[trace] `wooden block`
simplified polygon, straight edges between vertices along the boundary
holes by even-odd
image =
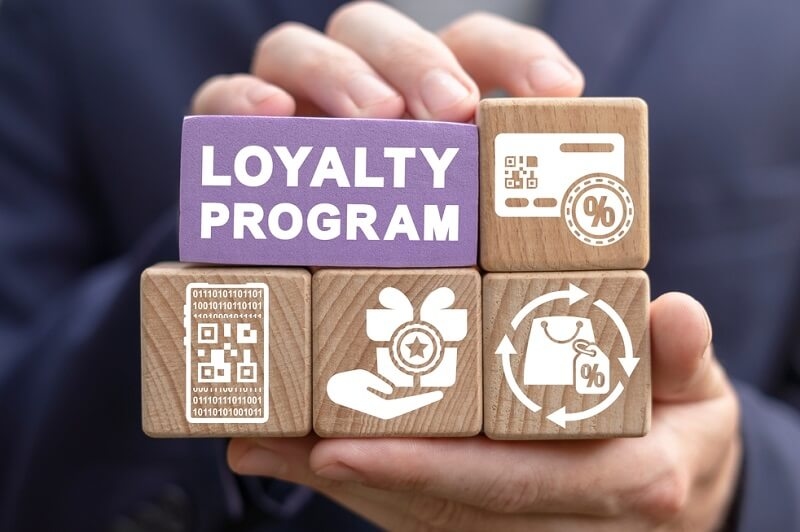
[[[477,120],[480,133],[481,180],[480,263],[485,270],[494,272],[595,270],[644,268],[649,258],[647,116],[646,104],[637,98],[564,98],[522,99],[486,99],[480,103]]]
[[[484,342],[484,432],[492,439],[567,439],[642,436],[649,431],[651,406],[651,373],[649,337],[649,280],[642,271],[609,271],[599,272],[488,274],[483,278]]]
[[[475,269],[422,270],[320,270],[313,275],[313,335],[314,429],[321,436],[469,436],[479,433],[482,423],[481,337],[480,276]]]
[[[477,262],[478,162],[477,128],[473,125],[438,122],[285,117],[195,116],[184,120],[182,147],[179,238],[181,260],[219,264],[249,264],[258,265],[416,267],[474,266]]]
[[[143,431],[155,437],[303,436],[311,429],[310,273],[301,269],[219,268],[165,262],[147,269],[141,277],[142,413]]]

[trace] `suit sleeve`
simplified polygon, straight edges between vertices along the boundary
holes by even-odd
[[[0,4],[0,403],[0,423],[4,435],[0,440],[0,530],[54,530],[68,523],[76,530],[107,529],[132,501],[141,501],[167,486],[177,484],[196,491],[197,530],[214,529],[231,495],[223,492],[224,458],[220,441],[157,441],[146,438],[140,431],[140,413],[138,288],[141,269],[155,262],[176,257],[176,211],[166,212],[135,242],[128,243],[124,254],[111,256],[99,230],[104,220],[83,161],[79,114],[92,111],[76,108],[69,94],[72,89],[59,54],[59,20],[51,20],[35,1],[5,0]]]
[[[800,530],[800,436],[800,415],[790,406],[766,397],[746,384],[735,383],[741,406],[741,426],[744,449],[743,461],[737,495],[729,522],[729,529],[744,532],[763,530]]]

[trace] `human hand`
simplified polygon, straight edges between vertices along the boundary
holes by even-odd
[[[473,117],[481,92],[502,89],[512,96],[579,96],[583,88],[583,75],[552,39],[542,32],[493,15],[477,13],[459,19],[436,35],[425,30],[408,18],[382,3],[357,2],[344,5],[331,16],[324,34],[298,23],[284,23],[266,33],[255,51],[250,73],[215,77],[203,84],[195,95],[192,108],[194,114],[301,115],[324,115],[340,117],[398,118],[406,116],[417,119],[468,121]]]
[[[736,482],[741,458],[737,399],[711,348],[711,330],[706,313],[699,303],[684,294],[667,294],[651,304],[651,324],[653,387],[653,416],[651,432],[645,438],[584,441],[498,442],[481,437],[460,439],[238,439],[229,443],[228,462],[237,473],[275,477],[309,486],[385,528],[425,530],[616,530],[713,530],[724,522]]]
[[[386,420],[395,418],[426,406],[442,399],[444,395],[440,390],[422,393],[416,395],[394,398],[388,398],[378,395],[375,391],[388,395],[392,394],[394,390],[391,385],[380,377],[362,369],[356,369],[336,374],[329,380],[326,391],[331,400],[340,405]]]

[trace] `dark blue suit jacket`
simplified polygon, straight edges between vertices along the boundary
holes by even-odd
[[[176,203],[181,119],[198,84],[215,73],[246,71],[257,37],[276,23],[290,18],[321,27],[336,1],[176,0],[4,0],[0,5],[0,428],[0,530],[169,530],[168,524],[182,524],[193,530],[213,530],[236,521],[243,530],[260,521],[271,530],[358,529],[357,520],[334,505],[303,491],[236,478],[224,467],[224,441],[149,440],[140,432],[138,277],[151,262],[176,258]],[[717,353],[737,383],[742,403],[745,464],[732,521],[742,530],[800,530],[800,353],[797,336],[800,299],[800,4],[794,0],[763,3],[743,0],[595,0],[551,5],[545,26],[586,72],[588,95],[637,95],[650,102],[653,259],[649,268],[655,294],[670,290],[689,291],[707,306],[714,324]]]

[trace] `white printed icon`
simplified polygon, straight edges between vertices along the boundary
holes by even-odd
[[[366,314],[366,334],[369,339],[380,344],[376,348],[378,376],[360,368],[333,375],[327,385],[328,396],[335,403],[381,419],[392,419],[441,400],[445,396],[441,390],[428,391],[415,395],[389,399],[376,395],[373,390],[389,396],[398,388],[448,388],[455,385],[458,347],[453,344],[464,339],[467,334],[468,318],[467,309],[452,309],[456,294],[449,288],[441,287],[428,294],[419,309],[419,317],[415,318],[415,309],[406,295],[395,287],[386,287],[378,295],[382,308],[367,309]]]
[[[609,382],[610,364],[608,356],[594,343],[589,343],[581,340],[577,340],[573,343],[573,347],[578,355],[575,359],[575,366],[576,391],[581,394],[606,394],[609,390]]]
[[[257,365],[252,359],[252,352],[250,348],[241,349],[241,358],[237,358],[240,354],[240,350],[232,347],[231,340],[233,340],[231,333],[232,325],[236,326],[236,345],[241,346],[258,343],[258,329],[252,329],[251,323],[224,323],[223,328],[224,343],[221,348],[208,350],[208,357],[205,349],[197,349],[197,356],[200,361],[197,365],[198,374],[197,378],[200,383],[229,383],[233,381],[238,382],[257,382]],[[198,323],[197,342],[201,344],[218,344],[218,323]],[[228,356],[237,361],[235,379],[232,379],[232,364],[228,361]]]
[[[615,133],[501,133],[495,139],[495,211],[498,216],[517,218],[562,218],[572,235],[590,246],[604,246],[617,242],[627,234],[633,222],[634,212],[633,200],[624,183],[625,153],[623,136]]]
[[[269,412],[268,376],[269,358],[269,286],[263,283],[221,284],[189,283],[186,289],[186,303],[184,309],[186,376],[186,418],[191,423],[262,423],[267,421]]]
[[[593,325],[590,319],[568,316],[553,316],[545,318],[534,318],[532,325],[525,356],[523,383],[527,385],[574,385],[579,394],[602,394],[608,392],[608,357],[596,346]]]
[[[593,322],[588,318],[580,316],[560,315],[533,318],[528,338],[523,369],[523,384],[527,386],[573,386],[577,393],[584,395],[608,395],[597,404],[584,411],[568,412],[563,406],[547,415],[547,419],[563,428],[567,422],[588,419],[604,411],[615,402],[625,389],[621,379],[611,390],[611,368],[609,357],[596,343]],[[630,378],[640,359],[634,355],[630,333],[621,317],[605,300],[597,299],[591,305],[606,315],[617,329],[622,341],[622,350],[617,359],[626,375]],[[511,321],[512,328],[516,330],[524,320],[544,304],[566,298],[571,306],[590,295],[571,283],[568,289],[548,293],[538,296],[521,308]],[[538,412],[543,408],[529,398],[516,381],[511,365],[511,356],[519,354],[509,337],[505,335],[495,353],[500,356],[505,380],[517,400],[533,412]]]

